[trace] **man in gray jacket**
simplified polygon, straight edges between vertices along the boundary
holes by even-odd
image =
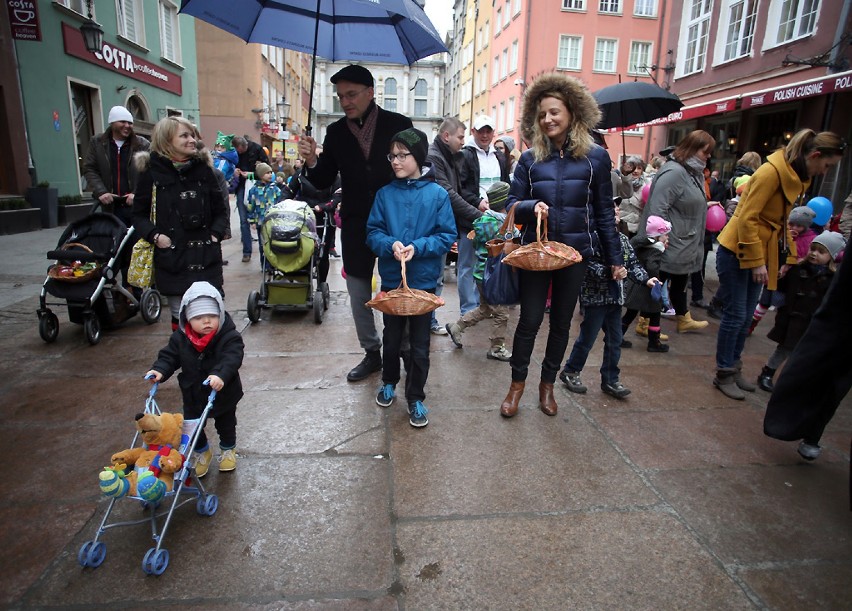
[[[133,133],[133,116],[124,106],[115,106],[110,109],[108,117],[109,128],[103,133],[96,136],[90,141],[83,167],[87,186],[106,212],[112,213],[124,222],[127,226],[131,226],[131,212],[137,177],[137,171],[132,161],[133,155],[140,151],[149,151],[150,141]]]

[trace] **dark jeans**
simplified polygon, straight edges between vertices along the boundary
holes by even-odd
[[[236,408],[217,415],[213,418],[216,431],[219,437],[219,445],[220,449],[233,449],[236,445],[236,429],[237,423],[236,412]],[[199,418],[203,412],[204,406],[200,408],[190,407],[184,406],[183,412],[186,419],[190,420]],[[206,421],[200,425],[201,429],[198,441],[196,445],[196,451],[202,451],[206,449],[208,445],[208,441],[204,429]]]
[[[723,304],[722,316],[717,337],[716,364],[718,369],[731,369],[741,358],[754,311],[763,285],[753,281],[751,269],[741,269],[736,255],[726,248],[719,246],[716,257],[716,262],[719,285],[717,293]]]
[[[571,373],[580,373],[583,369],[590,351],[594,344],[601,328],[604,332],[604,343],[603,360],[600,369],[602,384],[612,384],[618,381],[620,372],[618,365],[621,353],[622,333],[621,306],[614,304],[597,306],[585,305],[583,321],[580,326],[580,331],[565,366],[565,371]]]
[[[513,381],[525,381],[537,334],[543,320],[549,287],[553,284],[551,298],[550,323],[545,354],[541,371],[541,382],[554,383],[562,364],[568,342],[571,319],[576,305],[587,264],[583,262],[559,270],[551,271],[532,271],[520,270],[519,278],[520,288],[520,314],[514,337],[512,355],[510,362]]]
[[[689,274],[672,274],[661,271],[659,279],[664,282],[667,280],[669,281],[669,299],[677,315],[685,315],[688,311],[686,289],[689,278]]]
[[[244,204],[245,182],[236,190],[236,205],[240,220],[240,230],[243,255],[251,255],[252,251],[252,238],[250,225],[247,219],[247,211]]]
[[[383,383],[396,385],[400,379],[400,355],[407,326],[410,348],[410,358],[407,363],[407,369],[405,385],[405,397],[408,404],[425,400],[425,384],[427,380],[430,366],[429,355],[431,335],[430,328],[431,312],[416,316],[399,316],[383,314],[384,329],[383,334],[383,360],[382,379]]]

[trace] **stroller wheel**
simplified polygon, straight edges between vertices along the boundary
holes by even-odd
[[[106,547],[104,543],[91,540],[82,545],[78,553],[78,561],[81,566],[96,568],[102,564],[105,558],[106,552]]]
[[[156,290],[150,289],[146,289],[143,293],[140,299],[140,310],[143,320],[148,324],[156,323],[159,319],[161,312],[161,300],[160,295]]]
[[[51,343],[57,339],[59,330],[58,327],[58,318],[53,312],[48,311],[39,317],[39,333],[44,342]]]
[[[197,512],[201,515],[211,516],[215,514],[218,508],[218,497],[215,495],[209,495],[205,497],[199,497],[197,501]]]
[[[260,301],[260,294],[256,291],[251,291],[248,297],[247,304],[247,315],[252,323],[257,323],[260,319],[261,309],[259,301]]]
[[[167,550],[163,549],[150,548],[146,553],[143,559],[143,571],[149,575],[160,575],[165,571],[168,566],[169,560],[169,554]]]
[[[321,291],[318,290],[314,292],[313,300],[313,304],[314,322],[321,325],[323,316],[323,297]]]
[[[328,310],[330,298],[330,293],[329,286],[327,282],[320,283],[320,289],[322,294],[323,308],[324,310]]]
[[[95,345],[100,341],[101,333],[101,326],[100,321],[96,314],[89,314],[84,320],[84,330],[87,340],[91,345]]]

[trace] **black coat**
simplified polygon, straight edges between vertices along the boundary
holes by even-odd
[[[461,195],[466,201],[477,208],[482,199],[479,188],[480,176],[480,168],[478,156],[475,146],[465,146],[462,150],[462,162],[460,170],[461,186]],[[508,171],[508,166],[505,156],[499,151],[495,150],[495,154],[498,160],[501,171],[500,180],[507,183],[511,182]]]
[[[246,151],[242,154],[238,154],[238,159],[237,168],[245,172],[254,173],[257,162],[269,163],[268,156],[260,145],[252,141],[248,141]],[[240,176],[238,184],[238,188],[244,187],[246,178],[244,176]]]
[[[235,409],[243,394],[239,370],[244,356],[244,343],[230,316],[226,313],[219,330],[202,352],[198,352],[182,329],[178,329],[172,333],[168,345],[160,351],[152,369],[162,373],[164,382],[179,369],[178,380],[185,406],[190,406],[199,412],[206,405],[211,389],[202,383],[211,375],[215,375],[223,380],[224,386],[215,399],[211,413],[213,417]]]
[[[472,227],[472,222],[483,215],[476,205],[472,205],[462,197],[461,192],[460,166],[462,162],[462,153],[453,154],[449,146],[437,135],[428,148],[427,160],[431,165],[435,181],[448,192],[456,224],[459,232],[467,233]]]
[[[152,242],[155,233],[164,234],[172,240],[171,248],[154,248],[154,283],[162,294],[172,296],[182,295],[194,281],[206,281],[222,291],[223,282],[221,241],[228,229],[228,211],[217,178],[203,156],[194,157],[189,164],[178,172],[171,161],[153,152],[149,156],[137,156],[137,163],[141,170],[133,207],[133,225],[139,236]],[[150,217],[153,191],[156,185],[156,223],[151,222]]]
[[[634,250],[636,257],[647,272],[649,277],[659,277],[663,253],[648,237],[636,235],[629,241]],[[645,284],[632,282],[627,284],[626,291],[625,307],[640,312],[658,312],[661,307],[660,300],[654,300],[651,295],[651,289]]]
[[[831,282],[833,274],[827,267],[819,266],[804,261],[792,267],[779,281],[778,290],[783,292],[785,297],[784,305],[778,309],[773,327],[768,334],[768,338],[789,349],[793,349],[804,334],[813,315],[821,304]]]
[[[397,133],[412,126],[411,120],[403,115],[384,110],[374,104],[371,112],[378,112],[373,141],[368,158],[364,157],[360,145],[347,124],[348,119],[344,117],[329,125],[316,166],[307,170],[304,174],[317,189],[330,188],[339,172],[344,200],[339,211],[342,220],[341,235],[343,262],[347,274],[360,278],[372,278],[375,261],[375,255],[366,244],[366,224],[378,189],[392,182],[394,175],[388,157],[391,138]]]

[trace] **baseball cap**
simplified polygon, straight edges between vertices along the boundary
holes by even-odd
[[[489,116],[485,115],[479,115],[475,120],[473,124],[473,129],[478,131],[487,126],[493,129],[494,127],[494,121]]]

